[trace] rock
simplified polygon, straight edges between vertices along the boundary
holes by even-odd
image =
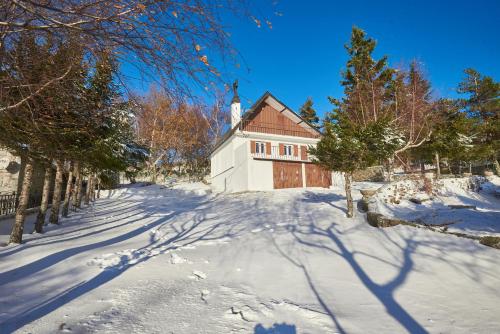
[[[367,213],[367,220],[370,225],[374,227],[384,228],[386,227],[390,227],[402,224],[405,221],[397,219],[389,218],[379,213],[373,212],[372,213],[371,211]]]
[[[367,212],[368,210],[368,201],[363,198],[359,202],[358,200],[357,206],[359,211],[363,212]]]
[[[479,241],[482,244],[493,248],[500,249],[500,237],[488,236],[484,236],[486,237],[481,237]]]
[[[416,204],[421,204],[424,202],[431,200],[431,197],[426,194],[418,194],[408,200]]]
[[[454,209],[471,209],[475,210],[477,209],[476,206],[472,205],[448,205],[449,208]]]

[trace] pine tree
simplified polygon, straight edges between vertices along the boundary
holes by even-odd
[[[352,217],[354,213],[351,186],[352,175],[354,171],[368,167],[392,155],[401,143],[401,135],[393,128],[386,109],[385,97],[392,78],[393,71],[387,67],[387,58],[385,57],[377,61],[373,59],[371,55],[376,43],[372,39],[366,38],[366,34],[361,29],[354,27],[352,33],[350,45],[345,46],[350,57],[347,63],[347,70],[342,73],[343,78],[341,82],[344,87],[344,97],[340,100],[332,98],[330,100],[334,107],[333,111],[327,115],[323,124],[324,134],[315,148],[310,146],[309,151],[313,157],[314,162],[330,170],[344,172],[347,204],[347,216]]]
[[[313,107],[314,102],[313,102],[312,98],[308,97],[304,104],[301,106],[300,111],[300,115],[303,119],[316,128],[319,128],[319,118],[316,113],[316,111]]]
[[[475,70],[470,68],[465,70],[466,77],[459,85],[458,93],[467,94],[467,98],[461,100],[468,116],[478,121],[480,125],[480,135],[477,141],[477,152],[488,160],[493,161],[497,174],[500,175],[500,165],[498,161],[500,158],[500,82],[495,82],[492,77],[486,76],[481,74]]]

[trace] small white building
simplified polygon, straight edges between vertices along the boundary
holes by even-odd
[[[316,145],[321,136],[320,132],[267,91],[242,117],[240,101],[235,88],[235,95],[231,103],[231,128],[216,145],[210,157],[211,161],[211,179],[213,187],[218,190],[232,192],[255,190],[269,190],[283,188],[322,187],[329,188],[332,184],[332,173],[312,163],[307,152],[307,147]]]

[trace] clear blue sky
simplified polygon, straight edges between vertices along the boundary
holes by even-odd
[[[343,93],[340,84],[340,72],[345,66],[347,58],[344,45],[349,40],[351,28],[355,25],[361,28],[378,41],[375,56],[388,55],[390,64],[395,66],[416,59],[423,63],[423,67],[433,85],[435,96],[456,96],[455,90],[465,68],[472,67],[499,80],[500,76],[500,0],[448,1],[323,1],[315,0],[303,1],[281,0],[276,7],[284,16],[271,16],[274,29],[270,30],[264,26],[259,29],[250,22],[232,21],[230,30],[235,45],[243,55],[250,69],[249,73],[242,70],[237,74],[240,81],[240,94],[243,98],[243,108],[247,107],[268,89],[296,112],[308,95],[312,97],[320,114],[331,109],[326,96],[340,97]]]
[[[366,31],[368,35],[378,41],[375,57],[388,55],[391,67],[406,64],[415,59],[421,62],[424,70],[431,81],[435,95],[439,97],[456,97],[455,89],[462,78],[464,68],[471,67],[500,81],[500,0],[479,0],[463,1],[425,0],[415,1],[405,0],[377,1],[281,0],[273,7],[274,0],[249,0],[272,20],[273,30],[268,29],[264,23],[260,29],[249,18],[246,22],[240,18],[227,18],[228,31],[232,34],[233,44],[242,54],[250,71],[243,67],[234,73],[233,78],[239,78],[243,109],[247,108],[268,89],[296,112],[308,96],[312,97],[319,115],[331,109],[327,96],[341,97],[340,73],[348,59],[343,45],[349,41],[352,26],[356,25]],[[130,82],[137,91],[143,92],[148,83]],[[276,10],[284,15],[278,17],[272,13]]]

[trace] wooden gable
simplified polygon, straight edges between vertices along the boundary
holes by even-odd
[[[264,101],[257,106],[252,111],[251,115],[242,122],[242,130],[244,131],[283,135],[311,138],[319,138],[319,133],[302,120],[285,107],[281,108],[281,110],[276,109],[268,103]],[[295,119],[294,120],[289,116],[293,114]]]

